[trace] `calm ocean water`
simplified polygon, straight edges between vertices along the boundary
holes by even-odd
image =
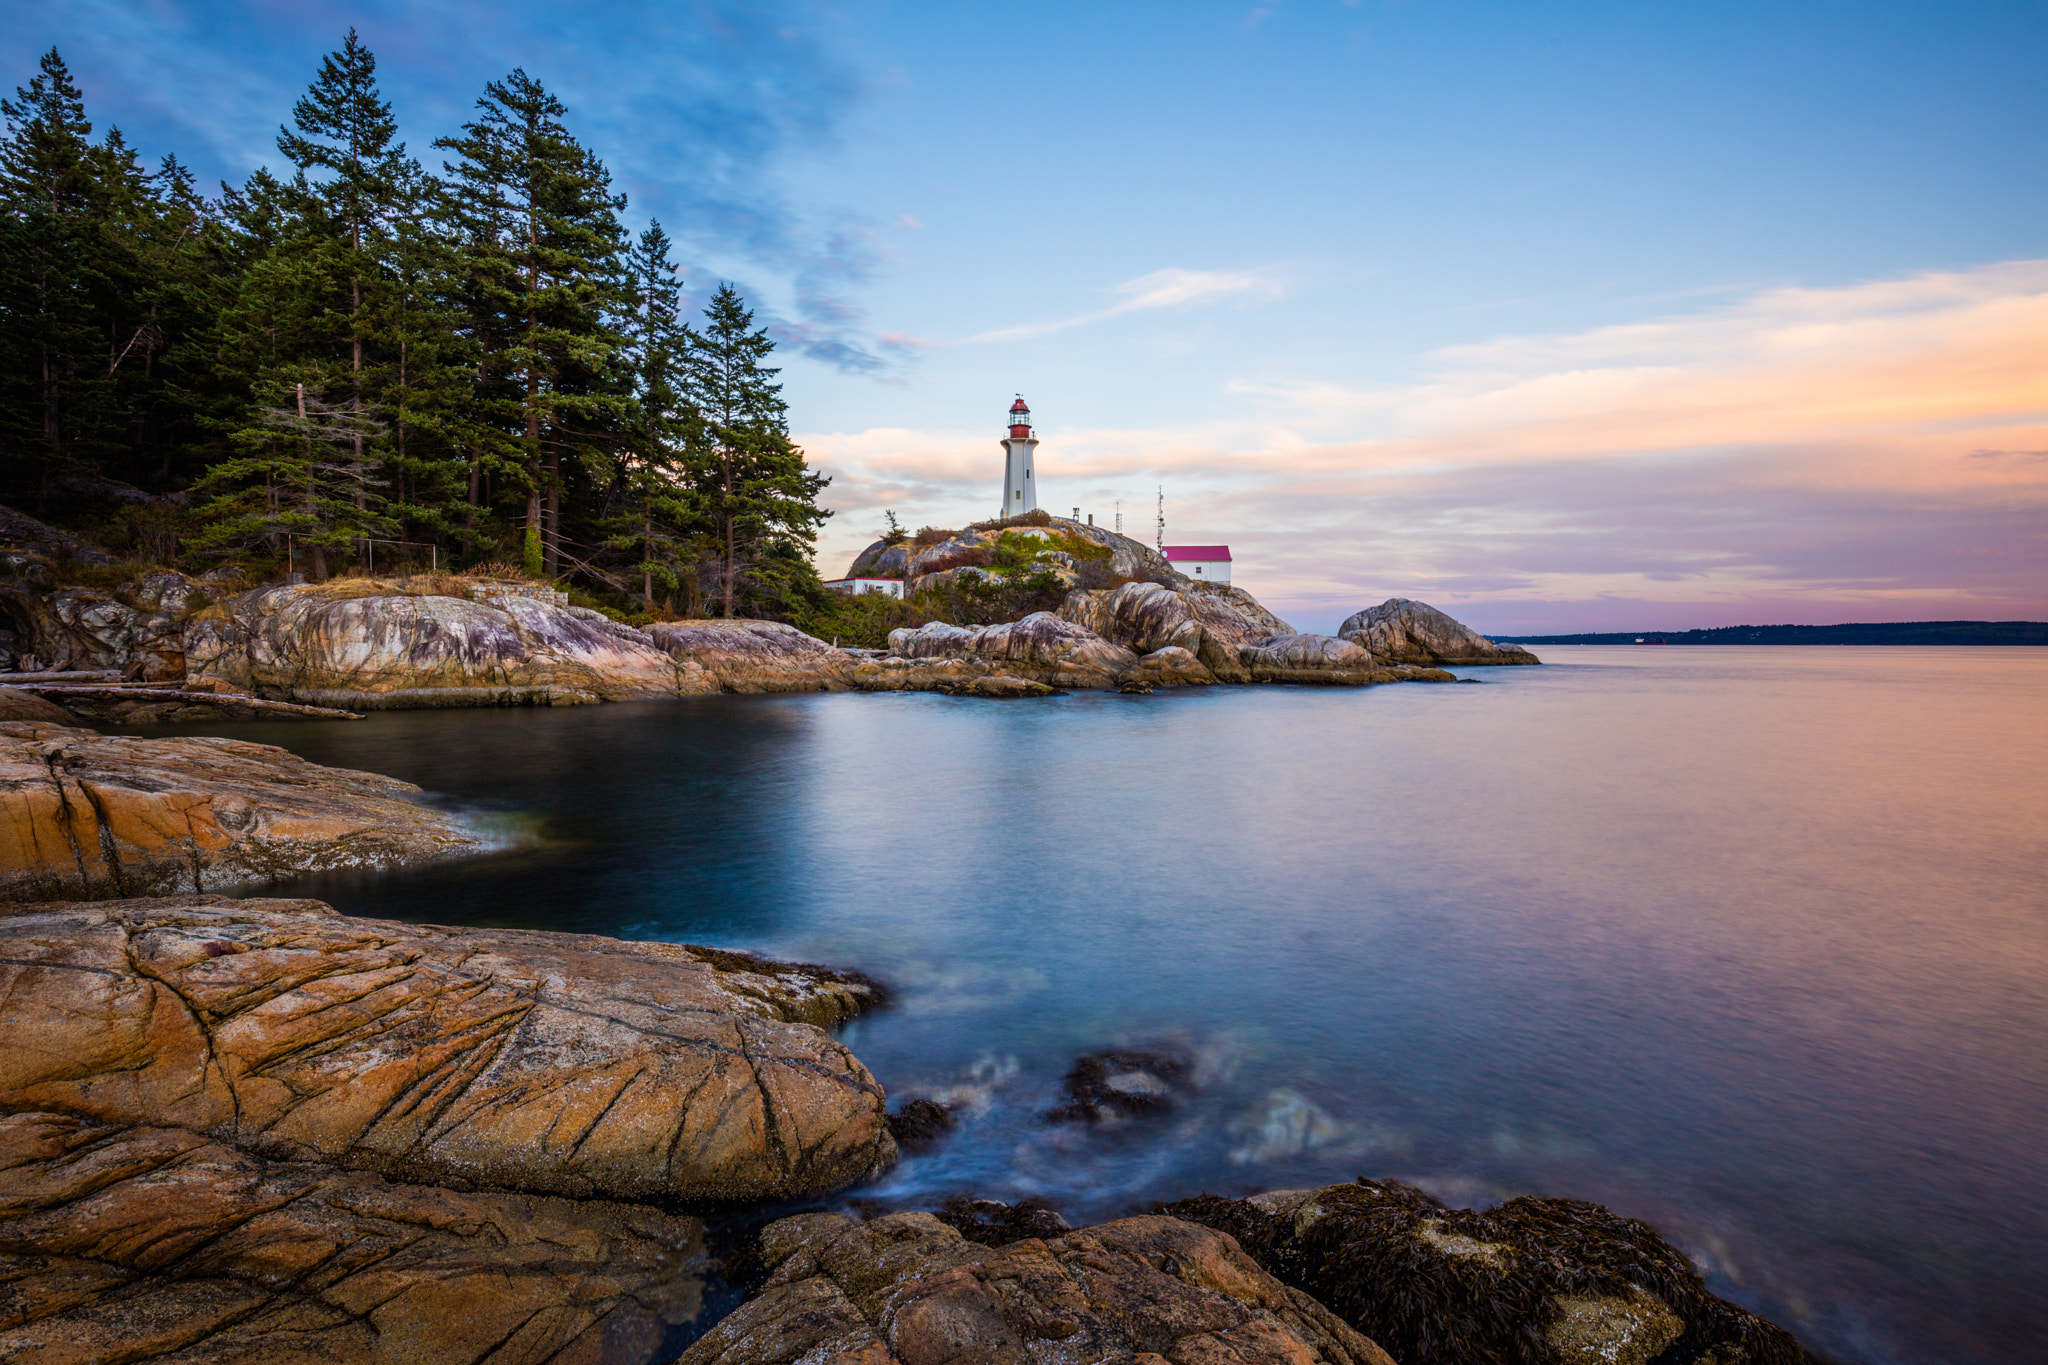
[[[2048,1352],[2048,649],[1547,648],[1543,669],[1471,670],[1476,685],[1242,689],[994,703],[922,695],[715,698],[558,711],[390,714],[359,725],[230,727],[318,760],[404,776],[498,824],[520,847],[461,865],[294,883],[351,913],[703,942],[865,968],[901,989],[900,1007],[854,1025],[847,1037],[894,1095],[937,1094],[966,1107],[961,1130],[866,1193],[897,1201],[957,1190],[1053,1198],[1076,1223],[1205,1189],[1223,1194],[1392,1174],[1464,1203],[1524,1192],[1581,1196],[1653,1222],[1698,1259],[1714,1285],[1845,1362],[2016,1362]],[[1094,1132],[1041,1120],[1075,1055],[1149,1043],[1193,1056],[1200,1091],[1165,1117]]]

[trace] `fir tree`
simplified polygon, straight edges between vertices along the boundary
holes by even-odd
[[[609,173],[563,126],[564,106],[521,69],[488,86],[462,136],[435,143],[458,158],[447,164],[454,217],[463,238],[462,287],[476,345],[486,358],[479,388],[484,418],[522,441],[527,498],[524,521],[525,559],[550,577],[558,573],[564,550],[561,504],[565,462],[604,463],[608,425],[627,421],[629,404],[613,365],[620,339],[610,323],[620,304],[619,256],[623,234],[615,215],[626,200],[610,191]]]
[[[688,398],[696,337],[678,317],[679,271],[671,257],[672,243],[657,219],[642,233],[624,259],[634,307],[622,356],[633,374],[635,406],[632,439],[622,467],[634,495],[634,523],[612,537],[613,548],[638,548],[643,606],[653,608],[656,580],[672,594],[678,585],[696,500],[689,486],[688,453],[695,444],[700,418]]]
[[[789,437],[778,369],[762,364],[775,347],[765,328],[757,328],[738,291],[724,283],[705,310],[705,323],[694,358],[699,402],[711,455],[702,479],[715,520],[721,555],[717,581],[724,616],[733,617],[743,580],[770,597],[810,596],[818,580],[806,554],[815,543],[816,529],[831,514],[817,506],[816,497],[830,481],[812,472]]]

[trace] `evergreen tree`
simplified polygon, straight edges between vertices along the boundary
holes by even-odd
[[[775,347],[765,328],[754,328],[753,315],[732,285],[722,284],[708,307],[694,358],[699,402],[710,454],[701,479],[715,523],[721,559],[715,576],[724,615],[731,618],[744,585],[773,600],[814,594],[818,578],[806,555],[816,540],[816,530],[831,514],[817,506],[816,498],[830,480],[812,472],[789,437],[778,369],[762,364]]]
[[[615,215],[626,199],[611,192],[609,172],[565,130],[563,105],[521,69],[488,86],[462,136],[435,143],[457,157],[447,165],[453,214],[462,236],[462,291],[475,345],[484,359],[478,387],[479,418],[520,439],[527,496],[524,520],[524,558],[550,578],[560,571],[565,539],[561,511],[566,465],[584,464],[586,478],[601,469],[631,406],[614,363],[621,340],[611,323],[622,302],[619,257],[623,234]]]
[[[634,304],[622,357],[633,375],[636,410],[622,472],[633,493],[630,524],[613,533],[612,548],[638,548],[642,604],[651,610],[657,580],[671,595],[679,585],[697,501],[689,484],[688,455],[696,444],[700,418],[688,399],[696,337],[678,315],[678,268],[671,258],[672,243],[657,219],[640,236],[625,257],[625,268]]]

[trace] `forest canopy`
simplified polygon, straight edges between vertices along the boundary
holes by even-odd
[[[522,69],[486,86],[463,127],[413,155],[377,85],[375,57],[353,32],[323,62],[277,134],[281,163],[209,198],[174,155],[150,170],[117,128],[96,136],[84,97],[55,49],[5,102],[0,172],[0,501],[82,531],[134,561],[191,566],[234,560],[259,574],[325,576],[365,565],[498,563],[647,612],[791,617],[817,610],[823,591],[811,562],[825,484],[791,440],[769,333],[729,283],[692,319],[671,239],[658,221],[631,233],[605,164],[571,132],[563,104]]]

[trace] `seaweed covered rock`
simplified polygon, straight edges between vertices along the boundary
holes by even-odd
[[[215,737],[146,740],[33,722],[0,722],[0,900],[111,897],[219,887],[316,870],[399,865],[480,851],[483,841],[444,813],[408,799],[419,788],[393,778],[314,764],[277,747]]]
[[[1385,662],[1427,665],[1520,665],[1540,663],[1537,657],[1519,645],[1495,643],[1425,603],[1396,598],[1348,617],[1339,628],[1339,638],[1357,643]]]
[[[592,1365],[652,1359],[667,1330],[699,1316],[706,1260],[700,1221],[643,1206],[502,1192],[472,1193],[388,1182],[377,1175],[259,1158],[184,1128],[101,1122],[68,1114],[28,1111],[0,1117],[0,1250],[7,1262],[6,1356],[19,1361],[354,1362],[382,1365],[466,1365],[487,1360]]]
[[[1136,1217],[1057,1235],[1051,1225],[997,1249],[972,1240],[930,1213],[895,1213],[864,1223],[842,1213],[787,1218],[763,1229],[758,1240],[769,1275],[763,1289],[685,1351],[677,1365],[794,1365],[801,1362],[858,1361],[866,1365],[1092,1365],[1096,1362],[1173,1362],[1177,1365],[1393,1365],[1382,1350],[1313,1299],[1266,1274],[1226,1236],[1167,1217]]]
[[[485,600],[376,591],[362,596],[353,582],[341,579],[330,584],[262,588],[193,617],[185,627],[186,665],[192,677],[224,681],[259,696],[356,710],[583,703],[718,690],[714,677],[685,668],[644,634],[593,611],[508,593]]]
[[[1112,1123],[1167,1112],[1183,1095],[1193,1070],[1188,1056],[1141,1050],[1108,1050],[1079,1057],[1062,1079],[1063,1102],[1045,1115],[1050,1122]]]
[[[721,619],[659,623],[649,627],[645,633],[685,669],[702,669],[727,693],[842,691],[853,686],[853,661],[846,653],[785,623],[761,620]]]
[[[1649,1365],[1800,1365],[1805,1355],[1789,1333],[1710,1293],[1686,1257],[1647,1225],[1582,1201],[1523,1197],[1483,1212],[1449,1208],[1409,1185],[1360,1179],[1357,1183],[1229,1200],[1206,1196],[1161,1206],[1160,1212],[1230,1233],[1253,1258],[1283,1281],[1308,1292],[1389,1349],[1405,1365]]]
[[[880,1087],[850,1051],[822,1031],[876,999],[863,978],[703,949],[523,930],[437,927],[337,916],[322,905],[188,897],[32,906],[0,920],[0,992],[9,1002],[11,1047],[0,1058],[0,1110],[64,1112],[107,1124],[180,1126],[270,1160],[311,1161],[425,1183],[477,1184],[583,1198],[765,1199],[814,1195],[872,1175],[895,1159]]]

